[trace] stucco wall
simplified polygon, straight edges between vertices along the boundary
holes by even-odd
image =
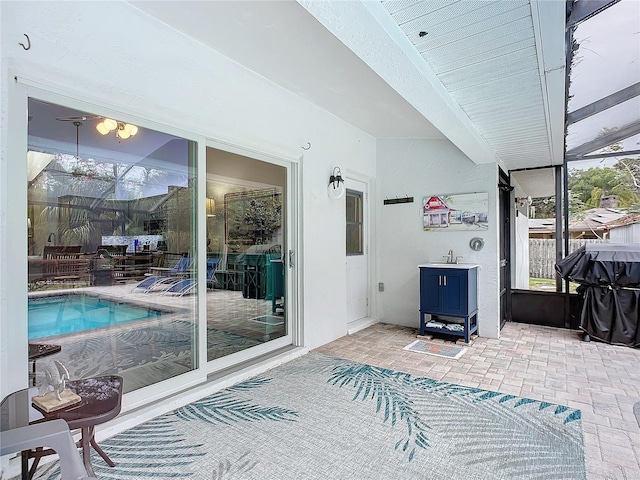
[[[386,291],[377,293],[378,313],[382,322],[419,327],[419,278],[418,265],[429,262],[441,262],[451,248],[455,255],[463,255],[462,262],[479,264],[479,307],[478,322],[480,335],[495,338],[499,335],[497,204],[497,168],[495,164],[476,165],[447,140],[413,140],[388,139],[378,140],[377,195],[376,203],[377,217],[377,282],[384,282]],[[461,194],[475,192],[489,192],[489,227],[487,232],[426,232],[422,230],[421,210],[423,196],[435,194]],[[384,198],[414,196],[414,203],[383,206]],[[485,241],[485,247],[479,253],[470,249],[469,240],[480,235]]]
[[[25,194],[14,202],[9,216],[0,215],[0,262],[2,362],[0,394],[15,388],[26,380],[26,321],[26,266],[20,250],[10,252],[7,246],[9,237],[23,243],[24,230],[11,227],[12,223],[26,216],[26,184],[23,171],[10,168],[7,152],[8,135],[25,133],[25,125],[16,130],[7,117],[8,82],[15,76],[96,105],[96,114],[103,107],[140,119],[167,125],[210,138],[252,148],[258,152],[300,160],[303,182],[301,186],[303,256],[297,254],[296,261],[304,270],[303,318],[305,345],[315,347],[344,335],[346,331],[344,232],[335,226],[344,224],[344,202],[333,202],[325,194],[328,178],[335,164],[375,177],[375,139],[305,100],[253,73],[238,64],[173,30],[124,2],[1,2],[2,118],[2,184],[0,188],[1,212],[7,212],[10,200],[5,186],[9,184],[24,185]],[[8,358],[20,358],[24,355],[24,366],[18,361],[19,369],[9,369]],[[30,35],[32,47],[26,52],[18,43],[26,41],[23,32]],[[24,121],[24,112],[9,114]],[[308,142],[312,145],[308,151],[302,149]],[[15,345],[23,345],[17,356]],[[9,292],[8,281],[15,284]]]

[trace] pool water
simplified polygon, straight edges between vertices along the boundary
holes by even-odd
[[[108,327],[134,321],[156,318],[168,312],[144,307],[128,303],[124,303],[84,294],[70,294],[28,299],[28,338],[31,340],[58,335]]]

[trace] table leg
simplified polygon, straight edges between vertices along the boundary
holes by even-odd
[[[96,451],[104,460],[110,467],[115,467],[115,464],[99,446],[96,442],[92,435],[91,441],[90,442],[92,446]]]
[[[35,386],[36,386],[36,359],[34,359],[33,362],[33,370],[32,374],[33,376],[32,381],[32,385]]]
[[[38,467],[40,459],[44,450],[44,447],[38,447],[34,450],[23,452],[23,473],[25,468],[27,469],[28,473],[27,478],[30,480],[33,478]],[[32,455],[33,459],[33,462],[29,470],[28,464],[28,460]],[[25,461],[25,452],[26,454],[26,464]],[[23,474],[23,478],[25,478],[24,473]]]
[[[21,480],[29,480],[29,466],[28,468],[29,452],[27,451],[22,451],[21,454]]]
[[[87,433],[88,442],[85,442],[85,438],[84,434],[85,428],[82,429],[83,433],[82,445],[83,449],[83,459],[84,457],[84,449],[86,444],[90,456],[90,450],[89,445],[94,448],[94,449],[103,459],[110,467],[115,467],[115,464],[102,449],[95,440],[95,430],[93,426],[91,427],[86,427]]]
[[[93,427],[83,427],[81,430],[81,442],[83,462],[87,471],[87,474],[92,477],[96,477],[95,473],[92,467],[90,457],[90,441],[93,437]]]

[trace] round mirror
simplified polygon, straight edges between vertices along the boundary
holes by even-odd
[[[475,237],[470,240],[470,248],[475,251],[478,251],[482,249],[484,245],[484,240],[479,237]]]

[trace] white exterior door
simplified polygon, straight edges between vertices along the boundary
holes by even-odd
[[[367,211],[367,184],[349,178],[346,182],[347,189],[346,200],[346,242],[347,294],[347,323],[368,317],[369,313],[368,299],[369,287],[368,258],[368,238]]]

